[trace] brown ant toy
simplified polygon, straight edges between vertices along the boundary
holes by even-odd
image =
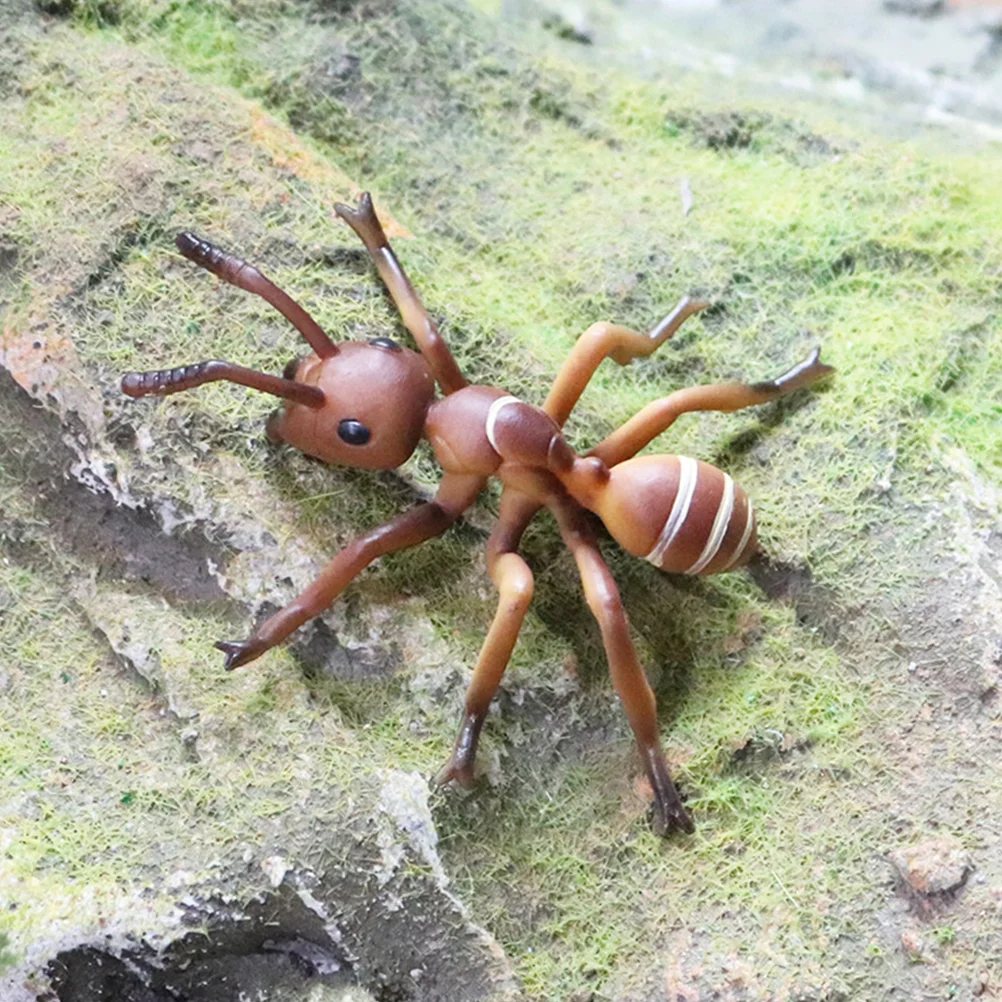
[[[617,586],[601,555],[585,510],[596,513],[622,548],[672,573],[713,574],[741,566],[756,552],[756,517],[749,498],[730,476],[704,462],[680,455],[635,455],[685,412],[734,410],[770,401],[815,382],[834,370],[819,361],[819,351],[774,380],[750,384],[734,382],[683,389],[650,404],[583,456],[574,453],[560,431],[599,364],[608,356],[620,365],[655,352],[690,316],[709,305],[686,298],[647,335],[610,323],[593,324],[578,340],[541,407],[525,403],[495,387],[468,384],[390,246],[367,193],[354,208],[339,203],[335,209],[363,241],[419,349],[420,355],[386,338],[335,344],[301,307],[251,265],[186,232],[175,239],[180,253],[225,281],[260,296],[282,313],[308,341],[313,354],[289,364],[281,378],[222,361],[206,361],[170,370],[124,375],[121,390],[133,397],[168,394],[224,379],[284,398],[285,404],[268,423],[267,434],[325,462],[374,469],[395,469],[411,455],[424,435],[445,472],[434,499],[355,539],[339,552],[304,593],[271,617],[245,642],[218,642],[228,671],[254,660],[327,608],[365,567],[384,554],[411,547],[444,533],[477,498],[492,475],[504,484],[498,521],[488,541],[487,565],[501,600],[476,664],[455,749],[436,781],[472,786],[478,738],[491,701],[507,665],[533,593],[533,573],[517,551],[526,526],[542,506],[549,507],[576,562],[588,604],[599,625],[614,684],[640,748],[654,796],[654,829],[661,835],[676,829],[693,832],[693,823],[674,786],[660,746],[654,696],[638,660]],[[434,400],[436,381],[444,396]]]

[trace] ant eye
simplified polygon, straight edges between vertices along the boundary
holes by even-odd
[[[374,346],[384,348],[394,352],[398,352],[402,350],[399,344],[389,338],[383,337],[378,337],[380,338],[371,339],[369,343]]]
[[[356,419],[347,418],[340,421],[337,430],[338,435],[342,440],[348,444],[358,446],[364,445],[370,440],[371,434],[370,429]]]

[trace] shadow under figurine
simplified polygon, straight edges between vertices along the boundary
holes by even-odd
[[[588,604],[599,625],[614,684],[640,748],[654,796],[653,827],[658,834],[693,830],[693,822],[674,786],[660,746],[654,696],[637,657],[618,590],[583,510],[596,513],[622,548],[671,573],[712,574],[742,566],[756,551],[756,517],[749,498],[727,473],[685,455],[635,455],[685,412],[733,410],[772,401],[831,373],[816,349],[806,360],[773,380],[751,384],[734,382],[683,389],[650,404],[583,456],[574,453],[560,431],[599,364],[608,356],[620,365],[653,352],[675,333],[686,318],[709,305],[686,297],[648,335],[606,322],[593,325],[578,340],[540,408],[493,387],[468,384],[390,246],[367,193],[354,208],[339,203],[335,209],[363,241],[419,349],[420,355],[386,338],[335,344],[302,308],[251,265],[186,232],[175,240],[183,255],[227,282],[261,296],[283,314],[309,342],[313,354],[289,364],[282,378],[214,359],[170,370],[125,374],[121,386],[128,396],[165,395],[217,380],[228,380],[284,398],[284,406],[269,422],[267,434],[323,461],[370,469],[394,469],[410,456],[424,435],[445,472],[434,499],[355,539],[338,553],[305,592],[270,618],[245,642],[218,642],[230,670],[254,660],[329,606],[364,568],[384,554],[411,547],[444,533],[477,498],[492,475],[503,483],[499,518],[488,543],[487,566],[500,595],[497,611],[477,661],[455,749],[436,781],[472,786],[478,738],[491,701],[507,665],[533,593],[533,573],[517,551],[526,526],[543,505],[551,511],[576,562]],[[444,396],[435,400],[435,382]]]

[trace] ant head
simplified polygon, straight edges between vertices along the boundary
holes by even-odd
[[[366,342],[339,342],[336,354],[322,359],[315,355],[288,364],[284,376],[323,390],[326,402],[319,410],[288,401],[268,424],[269,437],[282,440],[301,451],[326,462],[368,469],[392,469],[404,463],[414,451],[423,432],[426,416],[434,394],[434,381],[422,357],[385,337]]]

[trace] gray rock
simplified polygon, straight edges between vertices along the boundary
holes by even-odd
[[[937,838],[895,850],[890,854],[889,859],[902,887],[909,893],[920,898],[928,899],[953,893],[961,888],[974,868],[970,856],[960,843],[951,838]]]

